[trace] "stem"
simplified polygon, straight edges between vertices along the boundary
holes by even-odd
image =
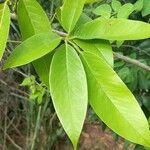
[[[142,63],[141,62],[134,59],[132,59],[123,55],[122,55],[118,53],[115,53],[114,51],[114,56],[117,58],[122,60],[128,63],[134,64],[135,65],[139,67],[148,71],[150,71],[150,66],[147,65]]]
[[[81,51],[79,47],[73,42],[72,41],[68,41],[80,54],[81,52]]]
[[[9,43],[21,43],[22,41],[9,40],[6,41]]]
[[[69,35],[66,33],[61,31],[55,30],[53,29],[52,31],[57,34],[63,37],[67,37]]]
[[[34,150],[34,148],[36,140],[38,134],[39,126],[40,128],[40,123],[41,119],[40,121],[41,111],[41,107],[43,106],[40,106],[39,109],[37,118],[36,123],[36,125],[33,138],[32,145],[31,146],[31,150]]]

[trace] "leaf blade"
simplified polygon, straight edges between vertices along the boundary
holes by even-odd
[[[79,57],[71,46],[67,45],[61,45],[63,46],[59,47],[53,58],[50,71],[50,89],[53,102],[55,109],[60,120],[66,132],[70,138],[74,146],[75,149],[79,138],[82,128],[84,120],[86,115],[87,105],[87,87],[86,76],[81,61]],[[81,105],[82,102],[82,107]]]
[[[16,47],[7,60],[4,66],[4,69],[20,66],[24,65],[33,61],[47,54],[57,47],[59,44],[61,40],[61,38],[57,36],[53,33],[49,32],[51,33],[43,33],[35,35],[28,39],[22,43],[17,47]]]
[[[82,60],[84,64],[87,75],[89,91],[89,97],[90,103],[97,115],[112,129],[117,133],[127,139],[135,143],[137,143],[143,145],[150,146],[150,141],[149,143],[150,135],[149,126],[146,118],[139,105],[132,94],[121,80],[108,64],[107,64],[103,58],[100,59],[100,58],[93,54],[92,53],[84,52],[82,56]],[[98,89],[94,91],[92,89]]]
[[[20,29],[22,34],[23,40],[25,40],[30,37],[36,34],[43,33],[43,32],[46,33],[51,31],[51,28],[49,20],[46,15],[41,6],[39,5],[37,1],[33,0],[32,1],[28,0],[19,0],[17,11],[18,13],[18,20]],[[48,56],[45,56],[33,62],[34,67],[37,73],[43,82],[47,85],[48,82],[49,84],[49,76],[48,78],[49,71],[47,71],[47,68],[50,68],[50,59],[47,59]],[[47,75],[47,79],[45,76],[46,73]],[[45,64],[45,67],[43,67],[43,64]],[[45,73],[44,75],[43,73],[44,71]],[[37,17],[35,17],[36,14]],[[33,15],[34,13],[35,15]],[[27,21],[24,21],[25,20]]]
[[[64,3],[61,9],[61,21],[62,25],[66,31],[68,31],[70,33],[72,31],[76,24],[82,12],[82,10],[84,6],[86,0],[64,0]]]
[[[140,21],[136,21],[125,19],[119,19],[113,18],[109,19],[103,18],[98,18],[94,20],[85,24],[80,27],[80,29],[76,30],[75,35],[74,33],[74,38],[83,39],[99,39],[112,40],[116,40],[120,41],[125,40],[134,40],[145,39],[150,37],[150,25],[147,23],[142,22]]]
[[[110,41],[98,40],[87,40],[89,41],[85,40],[87,41],[79,40],[74,40],[77,45],[83,50],[86,52],[90,52],[94,54],[104,58],[108,63],[109,65],[113,67],[114,66],[113,53],[111,45],[109,42]]]
[[[9,32],[10,20],[10,12],[8,7],[6,3],[2,4],[0,4],[0,38],[1,36],[0,41],[0,61],[2,57],[4,52],[7,41],[8,36]]]

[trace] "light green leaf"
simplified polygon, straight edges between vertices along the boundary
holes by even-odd
[[[35,35],[31,37],[25,41],[13,50],[12,54],[9,57],[6,62],[4,66],[5,69],[19,66],[24,65],[33,61],[47,54],[56,48],[59,44],[61,40],[61,38],[57,36],[53,33],[49,32],[51,33],[43,33]]]
[[[106,4],[103,4],[97,7],[97,8],[93,10],[93,14],[94,12],[95,14],[106,18],[110,18],[112,9],[111,9],[110,5]]]
[[[121,4],[118,0],[112,0],[112,1],[111,5],[114,11],[117,12],[118,12],[118,11],[122,5]]]
[[[121,41],[126,40],[132,40],[145,39],[150,37],[150,24],[143,22],[139,21],[135,21],[126,19],[120,19],[114,18],[108,19],[102,18],[98,18],[81,26],[74,34],[74,38],[85,39],[98,39],[113,40],[117,40]]]
[[[75,50],[69,45],[62,45],[57,51],[54,55],[51,66],[50,73],[50,89],[53,102],[56,112],[66,132],[71,140],[73,144],[75,149],[76,149],[77,144],[83,125],[86,114],[87,108],[88,99],[87,96],[87,84],[85,72],[80,59]]]
[[[47,32],[51,31],[51,27],[48,18],[42,8],[38,3],[36,0],[19,0],[18,9],[18,19],[19,25],[22,35],[22,36],[24,40],[34,35],[35,34],[46,32]]]
[[[17,13],[19,25],[22,34],[23,40],[24,40],[36,34],[37,34],[41,33],[46,32],[46,33],[51,31],[51,26],[48,18],[42,8],[38,3],[36,0],[19,0]],[[43,82],[47,85],[48,82],[49,84],[49,80],[45,80],[47,81],[44,80],[49,78],[49,72],[50,71],[45,71],[50,66],[46,66],[50,64],[50,59],[46,58],[49,56],[45,56],[43,57],[42,57],[36,61],[33,62],[35,69]],[[45,73],[45,74],[43,73],[44,71]],[[47,78],[44,77],[47,76]],[[48,74],[46,74],[47,72]],[[44,64],[46,65],[43,65]]]
[[[110,41],[98,40],[85,40],[87,41],[79,40],[74,40],[75,43],[83,50],[87,52],[89,52],[94,53],[94,54],[104,58],[109,64],[110,65],[113,67],[114,63],[113,57],[113,53],[111,45],[109,42]]]
[[[134,5],[130,3],[127,3],[123,5],[123,7],[122,5],[118,11],[117,18],[126,18],[126,20],[129,16],[134,10]]]
[[[150,0],[144,0],[143,8],[142,11],[142,15],[143,17],[149,15],[150,13]]]
[[[81,14],[86,0],[64,0],[64,3],[61,9],[61,23],[65,30],[69,32],[70,33],[74,28]]]
[[[147,120],[138,103],[132,94],[126,86],[121,80],[118,76],[113,70],[106,62],[103,58],[98,57],[98,56],[88,52],[84,52],[82,56],[81,57],[83,61],[85,68],[87,76],[88,84],[89,100],[91,105],[96,113],[106,124],[109,127],[113,130],[118,134],[127,139],[135,143],[142,144],[140,145],[150,146],[150,135],[149,126]]]
[[[143,7],[144,1],[145,0],[137,0],[135,4],[134,3],[134,7],[135,11],[141,11]]]
[[[79,27],[86,23],[91,21],[92,19],[84,13],[82,13],[79,19],[76,24],[74,29],[72,33],[73,35],[73,32],[77,30],[79,28],[81,28]],[[71,35],[70,34],[70,36],[71,36]]]
[[[10,20],[10,12],[8,7],[6,3],[2,4],[0,4],[0,61],[2,57],[4,52],[8,36],[9,32]]]
[[[125,41],[116,41],[116,44],[119,49],[120,45],[121,47],[124,42]]]

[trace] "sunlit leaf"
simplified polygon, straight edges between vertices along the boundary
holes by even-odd
[[[89,99],[90,103],[97,115],[101,118],[104,123],[118,134],[127,139],[135,143],[142,144],[140,145],[150,146],[150,133],[149,126],[147,120],[138,103],[132,94],[126,86],[121,80],[118,76],[103,58],[98,57],[98,56],[88,52],[83,52],[83,54],[81,57],[83,61],[87,76],[88,83]]]
[[[23,40],[24,40],[36,34],[37,34],[41,33],[46,32],[46,33],[51,31],[51,26],[49,20],[41,6],[40,6],[36,0],[19,0],[17,13],[19,25],[21,32]],[[50,68],[50,61],[51,59],[47,59],[48,56],[47,55],[43,57],[42,57],[36,61],[33,62],[35,69],[43,82],[47,85],[48,82],[49,84],[49,75],[48,77],[49,71],[47,71],[47,68]],[[45,72],[45,74],[42,73]],[[44,77],[47,76],[47,78]],[[49,57],[51,58],[51,56]],[[46,65],[43,65],[44,64]]]
[[[24,65],[33,61],[47,54],[56,48],[59,44],[61,40],[61,38],[55,35],[56,34],[49,32],[51,33],[43,33],[35,35],[28,39],[22,43],[17,47],[15,48],[7,60],[4,66],[5,69],[19,66]]]
[[[118,19],[114,18],[108,19],[102,18],[98,18],[94,20],[83,25],[77,30],[76,31],[74,35],[74,38],[85,39],[96,39],[115,40],[120,40],[118,41],[127,40],[134,40],[145,39],[150,37],[150,24],[143,22],[139,21],[135,21],[126,19]]]
[[[109,42],[110,41],[100,40],[85,40],[87,41],[81,40],[74,40],[77,45],[83,50],[87,52],[89,52],[94,53],[94,54],[104,58],[104,60],[105,58],[107,62],[113,67],[114,62],[113,61],[113,53],[111,45]]]
[[[65,130],[72,142],[74,146],[75,149],[77,145],[77,144],[82,128],[86,114],[88,101],[87,98],[87,84],[85,72],[80,59],[75,50],[69,45],[62,45],[61,47],[57,49],[57,51],[54,55],[51,66],[50,73],[50,89],[53,102],[56,112]]]
[[[8,6],[6,4],[7,3],[1,4],[0,5],[0,61],[2,57],[4,52],[8,36],[10,23],[10,12]]]
[[[61,23],[65,30],[69,32],[70,33],[72,31],[76,24],[81,14],[86,0],[64,0],[63,7],[62,5],[61,12]]]

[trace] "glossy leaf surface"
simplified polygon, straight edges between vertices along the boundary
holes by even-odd
[[[61,23],[65,30],[69,32],[70,33],[72,31],[76,24],[81,14],[86,0],[64,0],[64,3],[61,9]]]
[[[127,40],[132,40],[145,39],[150,37],[150,24],[143,22],[139,21],[135,21],[126,19],[117,19],[113,18],[109,19],[102,18],[98,18],[81,26],[75,33],[75,34],[74,38],[85,39],[96,39],[115,40],[120,40],[118,41]]]
[[[113,68],[114,61],[113,63],[114,60],[113,59],[113,53],[111,45],[109,42],[110,41],[98,40],[85,40],[87,41],[81,40],[74,40],[77,45],[83,50],[87,52],[89,52],[94,53],[94,54],[104,58]]]
[[[19,0],[18,7],[18,19],[19,25],[22,35],[23,40],[24,40],[36,34],[37,34],[41,33],[46,32],[46,33],[51,31],[51,28],[49,20],[46,15],[44,11],[41,6],[40,6],[36,0]],[[50,64],[49,59],[47,59],[47,56],[43,56],[45,57],[42,57],[36,61],[33,62],[34,67],[38,74],[42,81],[47,85],[47,83],[49,83],[49,71],[44,71],[46,70],[47,70],[46,65],[42,65],[45,64]],[[43,79],[47,79],[48,80],[42,80]],[[45,74],[44,75],[43,72],[45,72]],[[44,77],[46,76],[48,77],[46,78]],[[47,73],[48,73],[47,76],[46,74]]]
[[[7,60],[4,66],[5,69],[19,66],[24,65],[33,61],[47,54],[56,48],[59,44],[61,40],[61,38],[57,36],[53,33],[42,33],[33,36],[25,41],[13,50],[13,51]]]
[[[4,3],[5,4],[0,4],[0,61],[3,55],[3,51],[4,52],[8,36],[9,32],[10,20],[10,12],[8,6]]]
[[[23,39],[26,39],[30,37],[35,34],[46,32],[49,32],[51,29],[50,23],[47,16],[46,15],[44,11],[41,6],[40,6],[36,0],[19,0],[18,9],[18,19],[19,25],[22,35]]]
[[[89,99],[91,105],[98,116],[112,129],[117,133],[123,137],[131,141],[142,145],[149,146],[150,146],[150,135],[149,126],[147,120],[138,103],[132,94],[126,86],[121,80],[118,76],[113,70],[106,62],[103,58],[98,57],[98,56],[88,52],[84,52],[82,56],[81,57],[83,61],[85,68],[87,76],[88,83]]]
[[[82,128],[86,114],[87,108],[88,99],[87,96],[87,84],[85,72],[80,59],[75,50],[71,46],[67,45],[62,45],[61,47],[57,49],[57,51],[54,55],[51,66],[50,73],[50,89],[53,102],[55,109],[60,120],[65,130],[72,142],[75,148],[76,148],[77,144]]]

